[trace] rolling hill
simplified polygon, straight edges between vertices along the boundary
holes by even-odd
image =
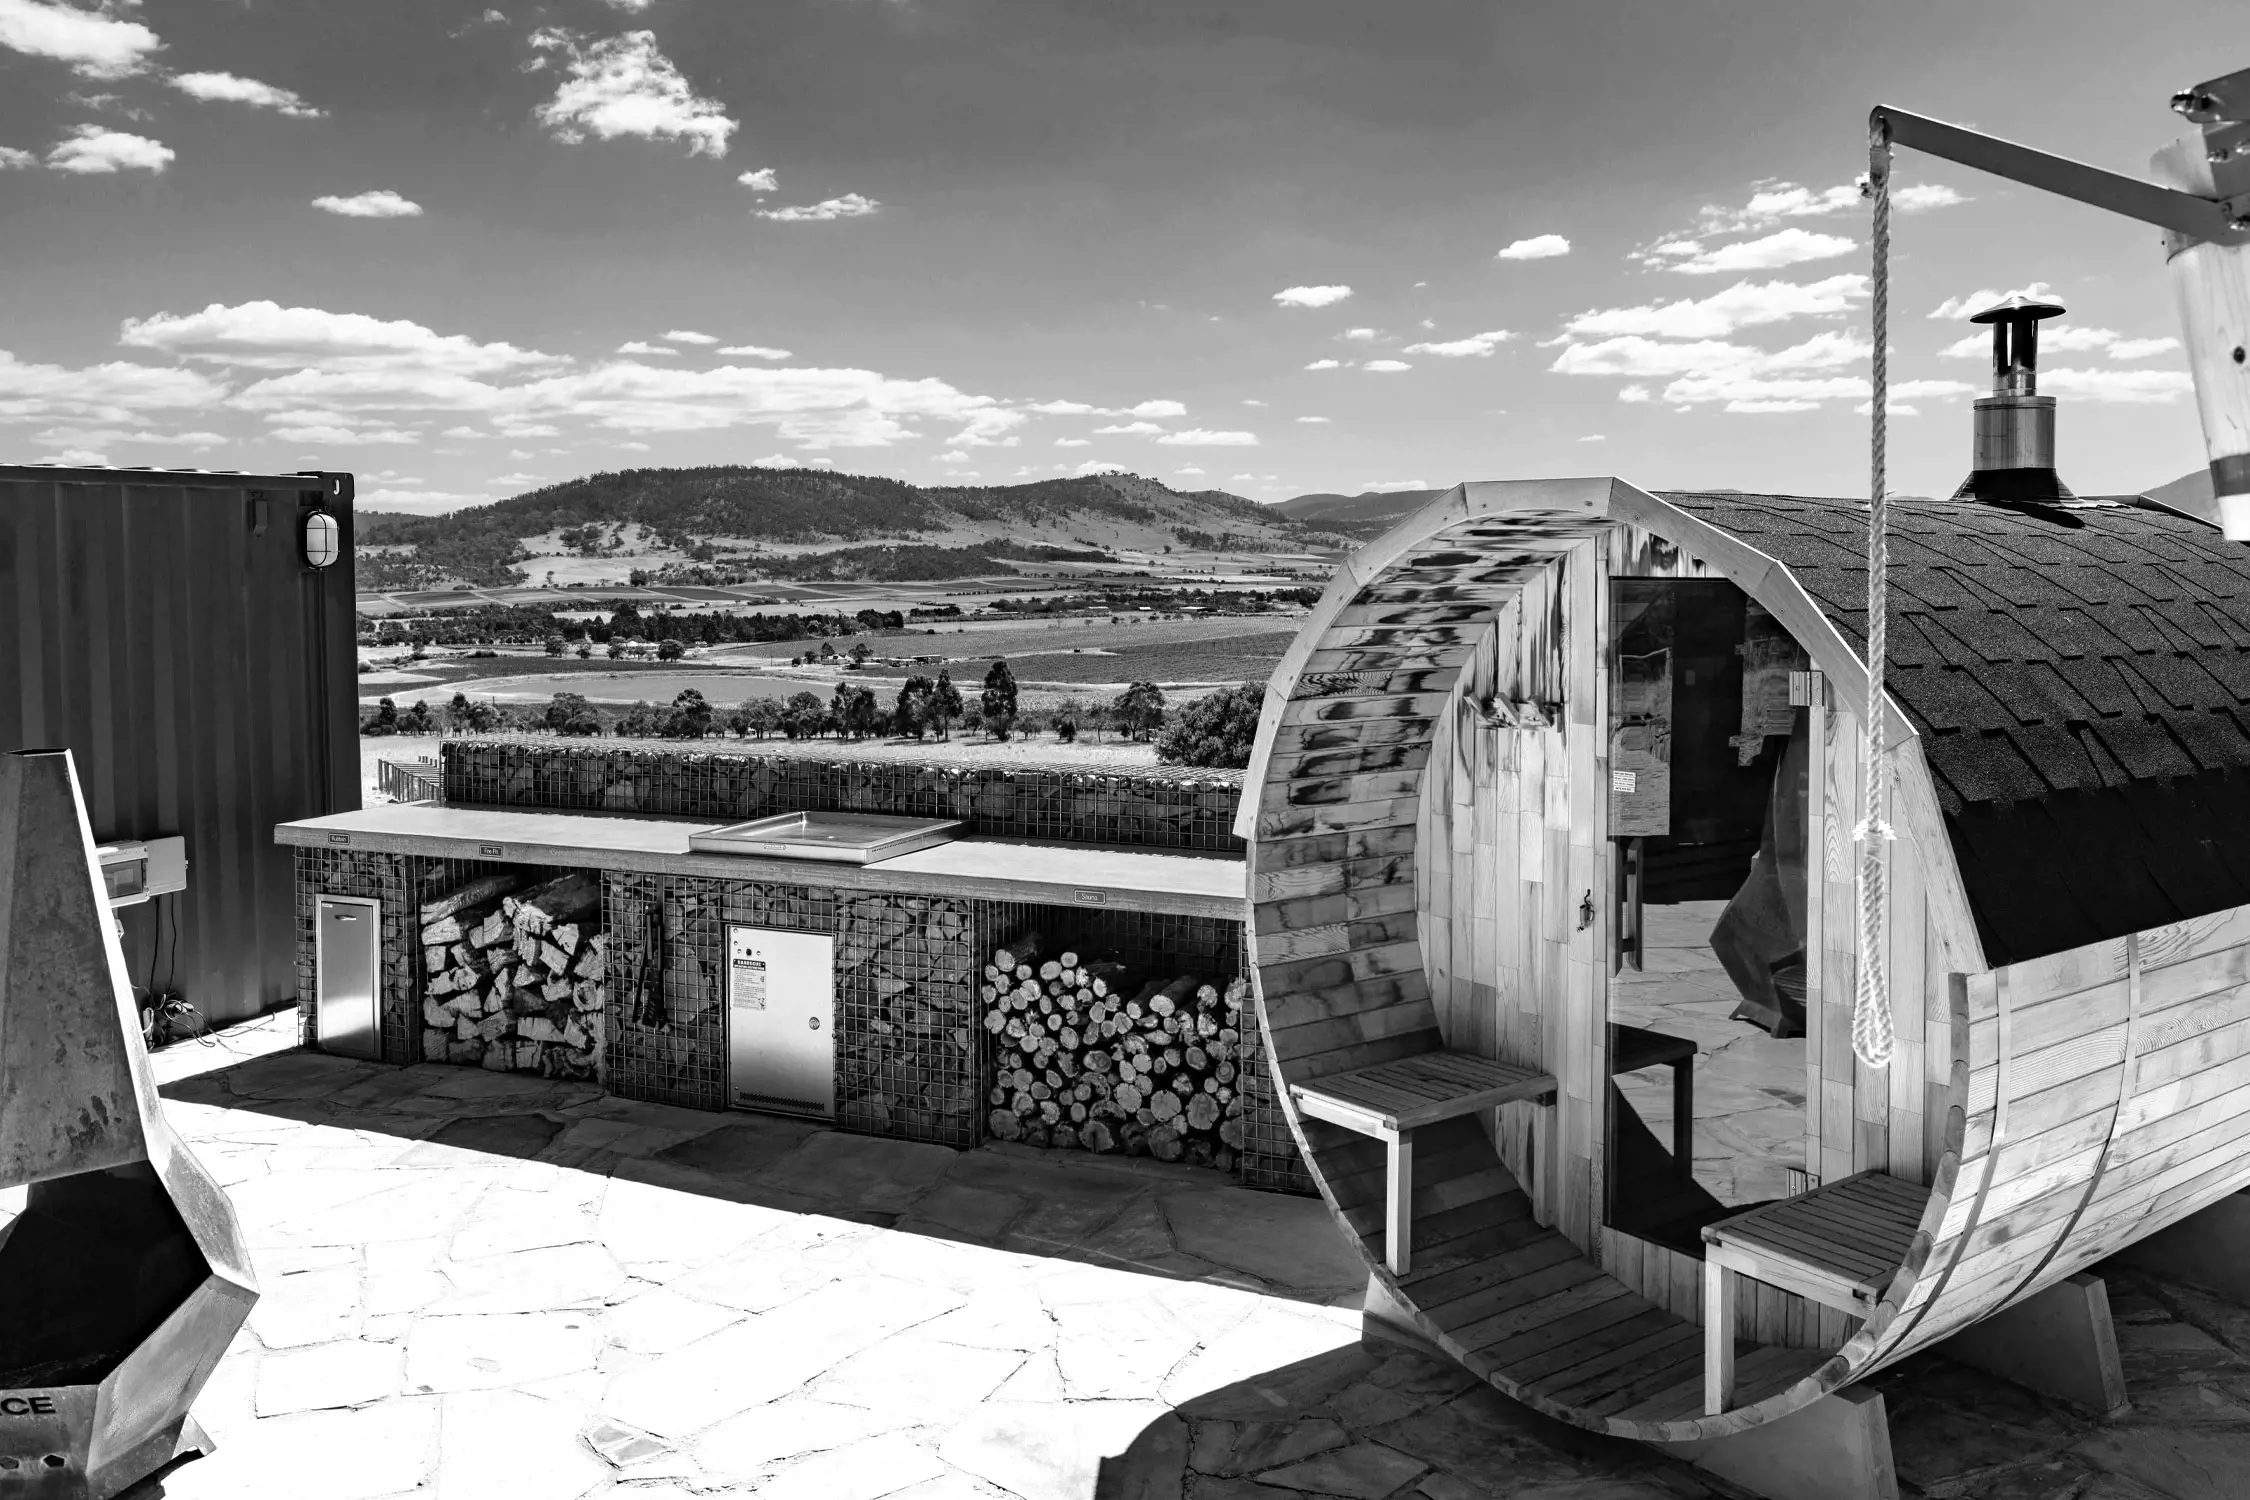
[[[1222,491],[1178,492],[1153,479],[1118,473],[989,487],[932,487],[826,470],[727,466],[691,469],[640,469],[596,474],[436,517],[367,511],[357,515],[357,551],[362,588],[425,587],[448,583],[501,585],[522,580],[532,557],[645,557],[652,568],[666,562],[719,562],[776,577],[944,578],[1005,571],[1001,558],[1101,560],[1116,550],[1302,550],[1338,541],[1333,532]]]
[[[1444,492],[1435,488],[1392,491],[1366,491],[1356,495],[1317,493],[1298,496],[1271,507],[1299,523],[1339,532],[1361,540],[1378,534]]]

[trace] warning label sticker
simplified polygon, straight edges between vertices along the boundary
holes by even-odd
[[[738,929],[730,933],[729,1002],[733,1008],[762,1011],[767,1008],[767,966],[763,956],[756,951],[749,933]]]

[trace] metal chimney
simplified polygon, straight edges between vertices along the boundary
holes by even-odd
[[[1974,403],[1972,471],[1952,497],[2006,505],[2070,503],[2076,498],[2060,480],[2055,467],[2055,399],[2036,394],[2038,322],[2065,313],[2060,304],[2030,301],[2017,294],[1973,316],[1970,321],[1993,327],[1993,394]]]

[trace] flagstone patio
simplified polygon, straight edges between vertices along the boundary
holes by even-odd
[[[1513,1404],[1448,1363],[1358,1343],[1364,1270],[1317,1201],[1250,1192],[1211,1172],[1002,1147],[965,1152],[607,1099],[589,1088],[438,1066],[391,1068],[298,1052],[286,1017],[157,1054],[169,1119],[230,1189],[264,1286],[261,1303],[195,1409],[219,1448],[164,1481],[175,1500],[589,1500],[682,1500],[692,1495],[919,1500],[1378,1500],[1659,1500],[1738,1493],[1649,1449],[1565,1428]],[[2125,1420],[2099,1423],[1930,1357],[1883,1375],[1908,1494],[2012,1500],[2243,1495],[2250,1432],[2250,1313],[2173,1286],[2121,1277],[2111,1283],[2137,1409]]]

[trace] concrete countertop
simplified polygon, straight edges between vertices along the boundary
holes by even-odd
[[[871,864],[693,852],[689,836],[740,820],[684,820],[605,812],[565,812],[496,807],[387,804],[276,825],[277,843],[581,868],[613,869],[799,884],[846,890],[968,897],[1244,919],[1246,886],[1244,861],[1229,855],[970,836]]]

